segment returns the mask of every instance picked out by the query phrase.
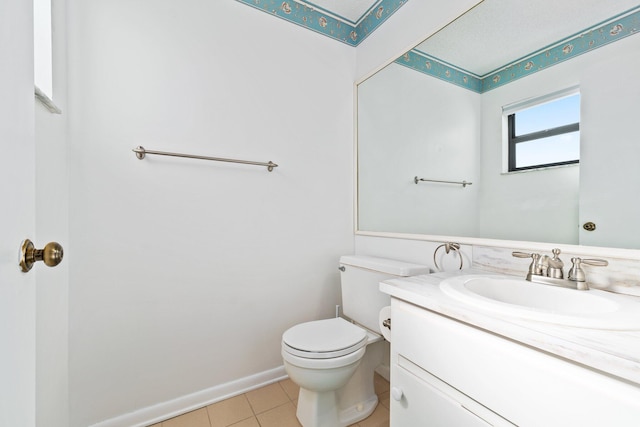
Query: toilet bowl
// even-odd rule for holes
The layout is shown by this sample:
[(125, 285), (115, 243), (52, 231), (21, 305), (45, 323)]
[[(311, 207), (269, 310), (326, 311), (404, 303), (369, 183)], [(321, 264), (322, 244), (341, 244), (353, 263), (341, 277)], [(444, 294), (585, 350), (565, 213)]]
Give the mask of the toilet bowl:
[(399, 261), (363, 256), (342, 256), (340, 262), (343, 312), (351, 321), (339, 317), (297, 324), (283, 333), (281, 347), (284, 366), (291, 380), (300, 387), (296, 415), (303, 427), (345, 427), (368, 417), (376, 408), (378, 401), (374, 388), (374, 371), (381, 365), (388, 350), (381, 335), (379, 316), (382, 309), (390, 304), (390, 297), (379, 291), (379, 282), (396, 277), (403, 277), (431, 272), (428, 267)]
[[(369, 351), (368, 347), (382, 339), (378, 336), (341, 318), (336, 318), (298, 324), (283, 333), (282, 354), (285, 368), (291, 380), (300, 386), (297, 409), (297, 416), (303, 427), (341, 427), (349, 425), (367, 417), (375, 410), (378, 400), (371, 382), (371, 387), (367, 387), (366, 378), (373, 378), (375, 368), (381, 361), (381, 357), (372, 362), (372, 357), (381, 356), (383, 352)], [(348, 392), (344, 389), (351, 382)], [(353, 380), (360, 377), (360, 381)]]

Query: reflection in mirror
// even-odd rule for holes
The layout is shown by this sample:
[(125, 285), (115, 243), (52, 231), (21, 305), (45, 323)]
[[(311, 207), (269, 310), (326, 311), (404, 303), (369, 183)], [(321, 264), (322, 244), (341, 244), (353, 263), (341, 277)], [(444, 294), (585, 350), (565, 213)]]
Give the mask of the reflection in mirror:
[[(598, 0), (563, 1), (485, 0), (448, 26), (358, 85), (358, 231), (473, 237), (627, 248), (640, 248), (640, 200), (634, 196), (640, 175), (635, 159), (640, 158), (640, 145), (635, 127), (640, 81), (635, 75), (640, 67), (640, 37), (633, 36), (640, 28), (640, 5), (635, 1), (602, 2)], [(580, 163), (508, 173), (507, 115), (535, 102), (544, 102), (573, 93), (580, 93)], [(425, 179), (474, 183), (466, 186), (414, 180), (416, 176)], [(589, 231), (581, 226), (589, 221), (597, 225)]]

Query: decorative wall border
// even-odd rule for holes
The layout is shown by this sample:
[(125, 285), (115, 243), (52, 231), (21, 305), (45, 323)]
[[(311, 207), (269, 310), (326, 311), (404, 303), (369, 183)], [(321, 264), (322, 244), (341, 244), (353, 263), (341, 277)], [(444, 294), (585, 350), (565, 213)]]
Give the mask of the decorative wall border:
[(624, 38), (640, 32), (640, 6), (586, 30), (555, 43), (514, 62), (491, 72), (483, 76), (478, 76), (414, 49), (397, 59), (395, 63), (443, 80), (478, 93), (486, 92), (545, 69)]
[(347, 19), (329, 13), (309, 2), (299, 3), (295, 0), (236, 0), (240, 2), (316, 32), (355, 47), (409, 0), (378, 0), (355, 24)]
[(298, 0), (292, 0), (301, 5), (305, 5), (308, 7), (326, 15), (337, 19), (340, 21), (347, 23), (354, 27), (358, 25), (362, 20), (365, 17), (382, 1), (380, 0), (371, 0), (373, 2), (369, 8), (359, 17), (355, 21), (319, 6), (312, 1)]
[(483, 87), (483, 80), (479, 77), (429, 55), (416, 49), (413, 49), (396, 60), (395, 63), (399, 64), (428, 75), (437, 78), (478, 93), (482, 93)]

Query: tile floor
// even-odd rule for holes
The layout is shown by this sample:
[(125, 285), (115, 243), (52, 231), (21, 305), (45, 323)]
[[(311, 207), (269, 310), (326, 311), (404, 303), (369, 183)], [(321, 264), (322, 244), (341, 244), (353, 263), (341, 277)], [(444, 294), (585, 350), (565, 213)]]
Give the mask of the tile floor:
[[(295, 415), (298, 392), (298, 387), (291, 380), (287, 379), (208, 406), (156, 424), (149, 427), (295, 427), (301, 427)], [(374, 412), (367, 418), (352, 426), (357, 427), (389, 427), (389, 384), (381, 375), (375, 374), (375, 389), (380, 402)]]

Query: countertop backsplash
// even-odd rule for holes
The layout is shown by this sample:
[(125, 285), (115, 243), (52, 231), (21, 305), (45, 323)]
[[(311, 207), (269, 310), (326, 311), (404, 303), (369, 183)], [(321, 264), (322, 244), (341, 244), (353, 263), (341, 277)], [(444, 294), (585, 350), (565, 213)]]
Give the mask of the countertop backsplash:
[[(589, 252), (577, 254), (570, 251), (564, 251), (559, 255), (564, 263), (565, 278), (571, 266), (571, 258), (577, 256), (584, 259), (591, 258), (601, 258), (607, 260), (609, 265), (605, 267), (583, 266), (589, 286), (595, 288), (617, 293), (635, 296), (640, 296), (640, 260), (622, 257), (619, 253), (614, 256), (588, 254)], [(434, 251), (444, 242), (418, 239), (376, 236), (357, 235), (355, 239), (355, 254), (376, 256), (428, 265), (435, 271), (439, 271), (434, 265), (433, 260)], [(463, 270), (472, 267), (486, 271), (525, 277), (531, 260), (512, 257), (512, 251), (534, 252), (551, 255), (552, 244), (544, 251), (539, 243), (534, 249), (524, 246), (516, 249), (512, 247), (488, 246), (481, 244), (462, 244), (460, 248), (463, 258)], [(459, 259), (454, 253), (446, 254), (442, 248), (437, 252), (441, 270), (453, 271), (458, 269)]]

